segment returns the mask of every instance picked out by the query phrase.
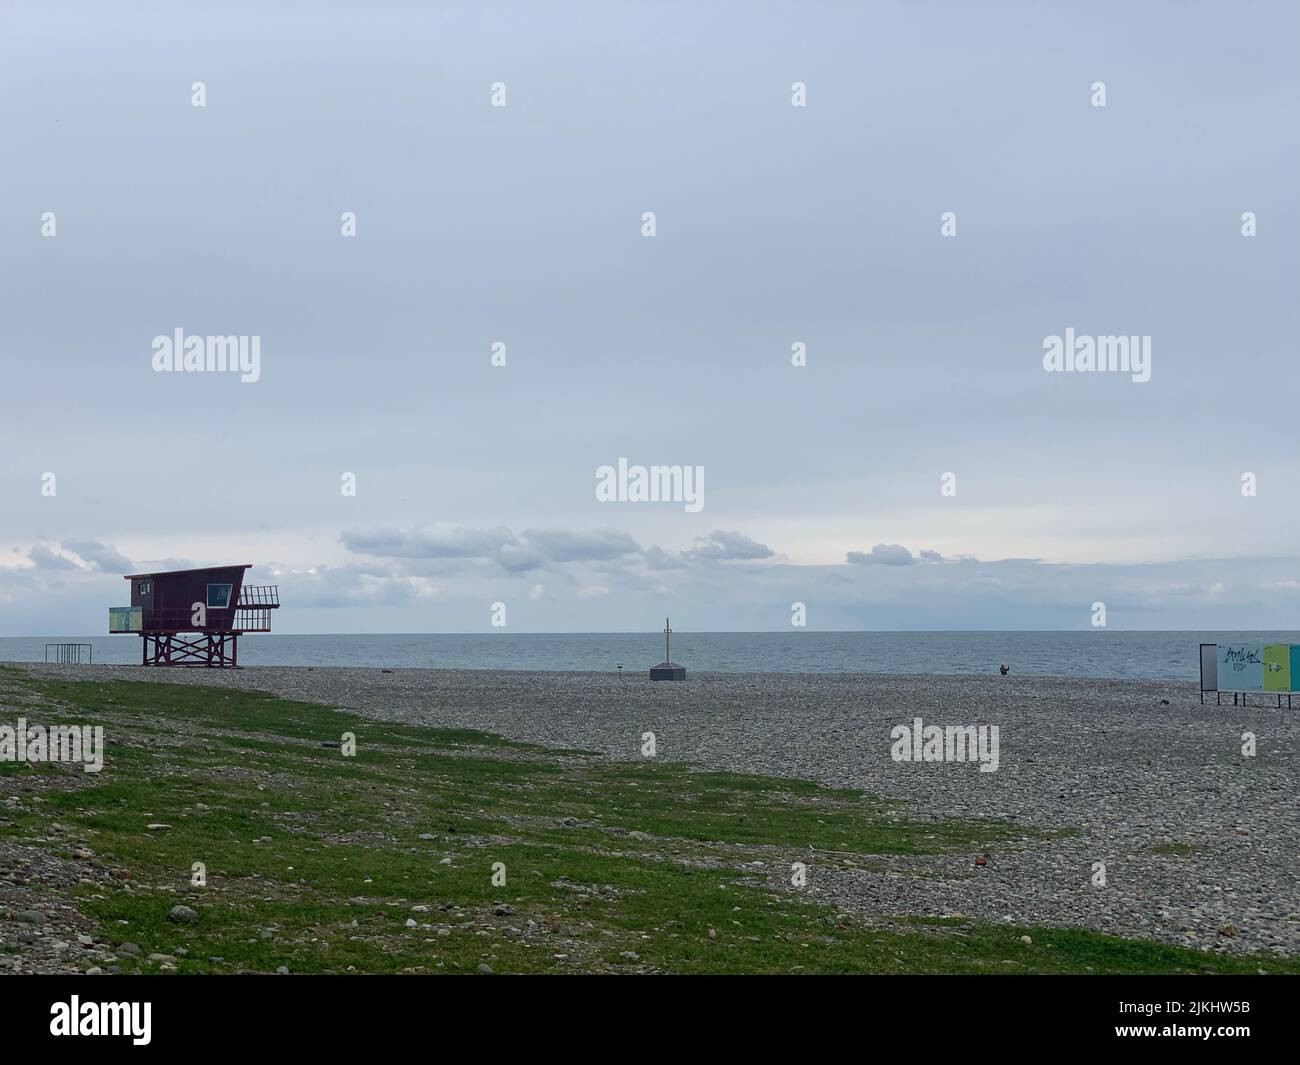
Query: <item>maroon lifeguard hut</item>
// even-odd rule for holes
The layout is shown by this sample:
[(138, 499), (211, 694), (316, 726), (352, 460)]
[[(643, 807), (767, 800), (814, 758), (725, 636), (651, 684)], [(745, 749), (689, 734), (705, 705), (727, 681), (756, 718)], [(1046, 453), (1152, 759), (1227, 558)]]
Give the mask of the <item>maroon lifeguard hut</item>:
[(278, 586), (246, 586), (242, 581), (251, 564), (129, 575), (124, 578), (131, 583), (131, 607), (109, 608), (109, 634), (132, 633), (142, 636), (142, 665), (169, 666), (237, 667), (237, 637), (248, 632), (270, 632), (270, 611), (279, 607)]

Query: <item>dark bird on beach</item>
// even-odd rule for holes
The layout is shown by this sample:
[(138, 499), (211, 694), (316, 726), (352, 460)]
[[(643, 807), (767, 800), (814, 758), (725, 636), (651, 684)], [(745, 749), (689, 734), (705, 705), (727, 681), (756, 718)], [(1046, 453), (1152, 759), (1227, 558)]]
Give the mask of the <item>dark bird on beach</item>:
[(1006, 664), (1002, 664), (999, 666), (1001, 675), (1006, 676), (1010, 672), (1009, 668)]

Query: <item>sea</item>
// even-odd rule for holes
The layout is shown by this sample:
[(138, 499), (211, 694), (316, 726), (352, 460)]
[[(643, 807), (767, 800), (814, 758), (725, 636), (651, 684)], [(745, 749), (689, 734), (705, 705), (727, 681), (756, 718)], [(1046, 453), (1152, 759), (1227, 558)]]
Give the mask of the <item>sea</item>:
[[(933, 674), (991, 674), (1004, 662), (1014, 674), (1072, 677), (1195, 681), (1199, 677), (1199, 643), (1300, 643), (1300, 632), (1176, 631), (820, 632), (676, 632), (672, 635), (672, 658), (690, 671)], [(239, 640), (240, 665), (330, 666), (550, 671), (640, 672), (663, 660), (663, 633), (586, 633), (538, 634), (496, 632), (466, 634), (316, 635), (250, 634)], [(137, 663), (141, 652), (138, 636), (100, 636), (88, 637), (0, 637), (0, 661), (43, 662), (49, 643), (88, 642), (94, 663)]]

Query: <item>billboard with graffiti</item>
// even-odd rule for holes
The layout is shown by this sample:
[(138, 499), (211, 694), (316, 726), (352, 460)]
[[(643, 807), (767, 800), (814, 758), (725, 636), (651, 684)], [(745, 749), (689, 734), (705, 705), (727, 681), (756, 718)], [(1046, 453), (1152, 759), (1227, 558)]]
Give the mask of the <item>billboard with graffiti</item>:
[(1229, 644), (1201, 644), (1201, 690), (1215, 692), (1266, 692), (1287, 694), (1300, 692), (1300, 644), (1229, 643)]

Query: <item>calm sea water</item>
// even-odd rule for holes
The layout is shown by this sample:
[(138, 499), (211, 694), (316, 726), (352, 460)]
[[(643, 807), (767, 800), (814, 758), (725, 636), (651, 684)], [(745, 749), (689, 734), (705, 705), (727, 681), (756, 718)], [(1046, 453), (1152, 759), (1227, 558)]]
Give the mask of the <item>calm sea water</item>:
[[(746, 672), (861, 672), (957, 674), (994, 672), (1003, 661), (1019, 674), (1109, 678), (1197, 680), (1199, 642), (1300, 643), (1300, 632), (1006, 632), (905, 632), (673, 633), (673, 659), (695, 671)], [(240, 641), (240, 664), (542, 670), (613, 671), (621, 664), (629, 671), (643, 671), (663, 658), (662, 634), (488, 634), (362, 635), (250, 635)], [(138, 663), (139, 637), (124, 636), (79, 638), (92, 644), (95, 663)], [(0, 638), (0, 661), (42, 661), (47, 641), (73, 641), (74, 637)]]

